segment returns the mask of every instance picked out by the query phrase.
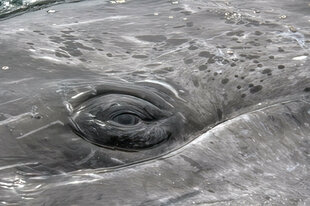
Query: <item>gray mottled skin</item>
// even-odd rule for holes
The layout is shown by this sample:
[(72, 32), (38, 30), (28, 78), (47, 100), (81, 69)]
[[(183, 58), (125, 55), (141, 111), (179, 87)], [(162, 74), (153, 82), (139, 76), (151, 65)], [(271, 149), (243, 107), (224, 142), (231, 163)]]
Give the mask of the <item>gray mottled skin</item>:
[[(309, 7), (305, 1), (294, 4), (289, 1), (281, 1), (282, 7), (278, 7), (279, 1), (234, 1), (230, 2), (216, 1), (211, 2), (186, 0), (176, 3), (165, 1), (134, 1), (118, 4), (93, 0), (69, 4), (64, 4), (52, 7), (57, 13), (47, 13), (46, 9), (29, 13), (0, 22), (0, 78), (0, 204), (15, 205), (262, 205), (309, 205), (310, 131), (310, 104), (309, 33)], [(186, 134), (189, 143), (164, 152), (163, 156), (151, 159), (154, 149), (132, 154), (100, 148), (78, 137), (68, 125), (68, 112), (63, 102), (81, 92), (91, 90), (93, 85), (109, 84), (112, 80), (130, 85), (147, 80), (157, 80), (152, 83), (140, 83), (147, 89), (154, 87), (160, 90), (167, 90), (167, 85), (156, 81), (168, 83), (178, 94), (168, 93), (181, 113), (189, 120), (197, 121)], [(130, 165), (113, 168), (108, 166), (117, 166), (122, 158)]]

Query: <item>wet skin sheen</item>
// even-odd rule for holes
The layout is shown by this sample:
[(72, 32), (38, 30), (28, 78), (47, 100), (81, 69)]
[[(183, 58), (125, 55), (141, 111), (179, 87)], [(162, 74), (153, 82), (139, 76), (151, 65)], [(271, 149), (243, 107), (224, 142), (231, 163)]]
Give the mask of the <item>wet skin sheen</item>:
[(289, 0), (248, 1), (244, 0), (218, 1), (168, 1), (140, 0), (112, 1), (88, 0), (70, 4), (54, 5), (54, 14), (44, 9), (0, 21), (0, 204), (9, 205), (166, 205), (309, 205), (310, 104), (309, 7), (306, 1), (293, 2)]

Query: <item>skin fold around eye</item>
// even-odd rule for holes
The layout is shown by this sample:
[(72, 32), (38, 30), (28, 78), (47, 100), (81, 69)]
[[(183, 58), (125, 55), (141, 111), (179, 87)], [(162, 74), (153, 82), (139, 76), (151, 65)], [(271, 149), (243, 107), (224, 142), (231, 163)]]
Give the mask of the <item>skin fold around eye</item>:
[(172, 112), (159, 108), (153, 104), (140, 98), (128, 95), (118, 94), (109, 94), (93, 98), (81, 104), (74, 112), (71, 117), (72, 122), (76, 132), (85, 139), (97, 145), (114, 149), (137, 150), (147, 149), (158, 145), (168, 140), (172, 137), (178, 134), (179, 128), (180, 117)]

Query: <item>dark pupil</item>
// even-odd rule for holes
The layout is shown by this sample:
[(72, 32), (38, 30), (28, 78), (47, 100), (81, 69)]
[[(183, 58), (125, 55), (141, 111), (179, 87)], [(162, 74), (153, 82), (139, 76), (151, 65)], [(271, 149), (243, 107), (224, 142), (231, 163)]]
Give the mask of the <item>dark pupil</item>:
[(121, 114), (117, 116), (112, 119), (113, 121), (123, 125), (134, 125), (138, 123), (139, 121), (139, 120), (135, 115), (129, 114)]

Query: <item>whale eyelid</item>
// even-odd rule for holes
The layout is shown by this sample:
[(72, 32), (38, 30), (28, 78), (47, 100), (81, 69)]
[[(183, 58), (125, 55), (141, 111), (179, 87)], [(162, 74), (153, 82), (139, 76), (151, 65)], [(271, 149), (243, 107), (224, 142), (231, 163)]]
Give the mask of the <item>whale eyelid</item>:
[(86, 92), (82, 92), (77, 94), (70, 98), (72, 99), (76, 99), (83, 95), (86, 95), (84, 94), (89, 93), (89, 91), (84, 91)]
[(174, 94), (174, 96), (184, 102), (188, 102), (179, 96), (179, 92), (172, 86), (169, 84), (168, 83), (156, 80), (140, 80), (142, 81), (137, 81), (137, 83), (143, 83), (143, 82), (156, 84), (161, 86), (167, 89)]
[(89, 100), (103, 95), (114, 94), (121, 94), (133, 96), (142, 99), (163, 109), (174, 109), (175, 107), (170, 103), (158, 94), (158, 92), (154, 92), (151, 87), (142, 87), (139, 85), (134, 85), (120, 84), (122, 83), (116, 84), (111, 84), (107, 83), (109, 84), (93, 85), (90, 90), (85, 91), (85, 90), (81, 92), (70, 97), (67, 97), (63, 102), (67, 109), (71, 113), (74, 109), (72, 108), (76, 108), (84, 102)]

